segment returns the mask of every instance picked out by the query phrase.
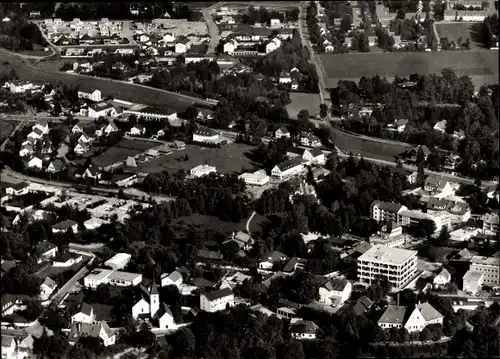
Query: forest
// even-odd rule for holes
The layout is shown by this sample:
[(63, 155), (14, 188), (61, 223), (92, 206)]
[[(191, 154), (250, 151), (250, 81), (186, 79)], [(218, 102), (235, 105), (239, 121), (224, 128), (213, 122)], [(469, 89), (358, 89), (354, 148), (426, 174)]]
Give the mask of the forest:
[(37, 25), (30, 22), (24, 17), (19, 15), (15, 15), (8, 18), (11, 20), (0, 22), (0, 47), (16, 52), (29, 51), (34, 49), (34, 45), (45, 46), (46, 44)]

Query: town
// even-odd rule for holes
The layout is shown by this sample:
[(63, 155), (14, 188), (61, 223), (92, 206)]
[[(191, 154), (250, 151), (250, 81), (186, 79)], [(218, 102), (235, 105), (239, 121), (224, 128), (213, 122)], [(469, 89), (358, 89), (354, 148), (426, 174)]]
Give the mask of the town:
[[(461, 38), (460, 44), (436, 35), (448, 24), (480, 24), (488, 37), (490, 53), (497, 43), (497, 3), (458, 0), (445, 2), (411, 1), (406, 5), (376, 1), (213, 3), (119, 4), (116, 8), (106, 3), (0, 6), (1, 31), (12, 43), (0, 43), (5, 69), (0, 71), (0, 110), (2, 334), (2, 358), (240, 358), (431, 357), (497, 356), (500, 352), (500, 285), (498, 151), (498, 83), (474, 84), (469, 75), (449, 67), (431, 74), (416, 71), (404, 76), (346, 76), (333, 86), (325, 86), (323, 56), (349, 56), (349, 52), (404, 52), (445, 54), (451, 51), (475, 51), (476, 38)], [(19, 27), (34, 33), (30, 51), (11, 29)], [(17, 62), (33, 73), (15, 69)]]

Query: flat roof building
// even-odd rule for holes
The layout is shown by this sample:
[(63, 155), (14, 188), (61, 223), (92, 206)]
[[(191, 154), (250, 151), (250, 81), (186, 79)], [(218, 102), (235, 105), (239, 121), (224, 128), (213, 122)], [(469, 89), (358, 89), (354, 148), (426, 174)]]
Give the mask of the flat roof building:
[(403, 288), (413, 279), (417, 272), (416, 263), (416, 259), (417, 251), (374, 245), (357, 259), (358, 271), (358, 277), (361, 282), (371, 284), (372, 281), (382, 276), (387, 278), (394, 288)]
[(116, 271), (109, 269), (98, 268), (94, 270), (84, 278), (84, 286), (86, 287), (97, 288), (101, 284), (108, 284), (120, 286), (134, 286), (139, 284), (142, 280), (142, 274), (132, 273), (126, 272)]
[(473, 256), (471, 259), (470, 270), (476, 272), (484, 274), (484, 284), (495, 288), (500, 286), (500, 258), (496, 257)]
[(130, 261), (131, 259), (131, 255), (127, 253), (118, 253), (109, 259), (105, 262), (105, 265), (115, 270), (123, 269)]

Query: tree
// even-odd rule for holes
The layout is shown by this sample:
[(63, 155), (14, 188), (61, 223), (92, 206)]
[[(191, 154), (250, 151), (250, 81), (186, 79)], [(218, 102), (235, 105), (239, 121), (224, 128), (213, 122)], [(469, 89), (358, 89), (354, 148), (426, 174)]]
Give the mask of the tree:
[(435, 262), (437, 259), (437, 257), (438, 253), (436, 248), (431, 244), (429, 244), (424, 250), (424, 254), (431, 262)]
[(56, 116), (59, 116), (62, 112), (61, 104), (60, 104), (57, 100), (54, 105), (54, 107), (53, 111)]
[(419, 146), (419, 149), (418, 149), (416, 161), (417, 165), (417, 185), (423, 187), (425, 183), (425, 157), (424, 152), (422, 146)]
[(328, 112), (328, 106), (325, 104), (321, 104), (320, 107), (320, 116), (321, 118), (325, 118), (327, 116)]
[(420, 334), (420, 340), (426, 342), (424, 341), (428, 341), (432, 339), (432, 334), (430, 330), (426, 327), (425, 327)]
[(449, 242), (450, 238), (448, 227), (446, 225), (442, 227), (442, 228), (439, 235), (438, 240), (441, 245), (444, 245)]
[(308, 131), (310, 127), (310, 115), (308, 111), (309, 110), (301, 110), (298, 114), (297, 118), (298, 120), (298, 129), (299, 133)]

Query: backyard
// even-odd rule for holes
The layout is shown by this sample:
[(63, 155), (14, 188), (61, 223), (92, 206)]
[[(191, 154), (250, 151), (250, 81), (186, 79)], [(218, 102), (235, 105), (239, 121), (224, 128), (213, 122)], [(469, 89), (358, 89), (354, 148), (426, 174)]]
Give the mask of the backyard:
[(325, 78), (326, 86), (331, 88), (336, 87), (339, 80), (345, 80), (358, 81), (363, 76), (371, 77), (377, 75), (391, 80), (396, 76), (408, 76), (414, 73), (426, 74), (439, 73), (446, 68), (452, 68), (458, 76), (469, 75), (476, 86), (498, 83), (498, 52), (487, 50), (457, 52), (452, 51), (432, 52), (418, 52), (408, 53), (400, 52), (341, 54), (320, 54), (322, 72)]
[(138, 166), (138, 171), (149, 172), (158, 172), (163, 170), (176, 171), (181, 169), (188, 171), (194, 167), (199, 165), (206, 164), (217, 167), (217, 172), (226, 174), (236, 172), (241, 173), (243, 168), (248, 171), (255, 167), (252, 162), (248, 157), (248, 153), (253, 149), (253, 146), (237, 143), (233, 143), (219, 148), (207, 148), (194, 145), (186, 145), (186, 149), (177, 151), (165, 156), (154, 159)]
[(302, 110), (308, 110), (310, 115), (313, 116), (317, 115), (319, 113), (320, 105), (320, 98), (318, 94), (310, 93), (299, 93), (291, 92), (290, 94), (291, 104), (286, 105), (286, 109), (290, 118), (293, 119), (297, 119), (298, 113)]
[(470, 40), (470, 48), (473, 49), (480, 48), (484, 48), (484, 45), (481, 44), (474, 41), (477, 37), (477, 23), (457, 22), (459, 23), (439, 23), (435, 24), (436, 28), (439, 38), (448, 38), (449, 42), (453, 41), (458, 45), (458, 39), (461, 38), (464, 44), (469, 37)]

